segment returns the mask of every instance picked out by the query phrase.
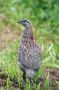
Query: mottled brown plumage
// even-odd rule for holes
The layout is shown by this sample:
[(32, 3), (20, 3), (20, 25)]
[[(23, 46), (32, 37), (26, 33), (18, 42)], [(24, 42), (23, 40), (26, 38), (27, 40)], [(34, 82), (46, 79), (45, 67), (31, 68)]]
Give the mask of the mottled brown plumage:
[[(36, 43), (34, 39), (33, 32), (32, 31), (32, 27), (31, 23), (27, 20), (22, 20), (18, 23), (21, 23), (25, 28), (22, 38), (20, 46), (18, 52), (18, 62), (20, 65), (20, 66), (24, 73), (26, 73), (26, 76), (32, 79), (33, 77), (34, 79), (35, 74), (35, 70), (36, 72), (37, 68), (38, 70), (41, 64), (41, 48), (39, 48), (39, 47)], [(23, 76), (24, 78), (24, 75)]]

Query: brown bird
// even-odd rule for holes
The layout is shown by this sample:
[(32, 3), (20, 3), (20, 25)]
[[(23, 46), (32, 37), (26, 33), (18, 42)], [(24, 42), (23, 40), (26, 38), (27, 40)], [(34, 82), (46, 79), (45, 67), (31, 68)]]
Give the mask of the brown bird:
[(35, 75), (36, 70), (38, 70), (41, 64), (41, 60), (42, 62), (41, 57), (41, 48), (39, 48), (39, 47), (36, 43), (34, 39), (33, 33), (32, 30), (32, 23), (31, 25), (30, 21), (26, 20), (22, 20), (18, 22), (18, 23), (22, 24), (25, 28), (22, 38), (20, 46), (18, 52), (18, 62), (20, 66), (22, 71), (23, 71), (23, 80), (26, 76), (27, 77), (31, 79), (33, 79)]

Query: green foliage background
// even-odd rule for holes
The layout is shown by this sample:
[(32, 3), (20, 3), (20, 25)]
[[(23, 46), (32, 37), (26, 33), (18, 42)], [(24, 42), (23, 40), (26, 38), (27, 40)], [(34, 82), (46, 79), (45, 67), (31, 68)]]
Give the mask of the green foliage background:
[(41, 34), (45, 35), (46, 34), (50, 40), (51, 39), (53, 41), (55, 41), (57, 43), (59, 40), (58, 41), (59, 37), (58, 39), (59, 33), (59, 29), (58, 31), (59, 27), (59, 1), (57, 0), (48, 0), (50, 1), (46, 0), (28, 0), (30, 1), (26, 0), (7, 0), (3, 1), (5, 0), (0, 0), (0, 14), (2, 14), (6, 16), (7, 17), (7, 21), (12, 24), (16, 25), (17, 23), (16, 22), (21, 19), (25, 18), (31, 20), (37, 29), (39, 31), (40, 31)]
[[(23, 19), (23, 18), (28, 19), (31, 21), (35, 30), (34, 31), (34, 35), (37, 42), (41, 47), (43, 52), (42, 53), (43, 64), (46, 66), (51, 67), (58, 67), (59, 69), (59, 0), (0, 0), (0, 33), (5, 27), (9, 27), (11, 30), (13, 34), (13, 31), (16, 31), (16, 33), (22, 33), (22, 31), (21, 26), (17, 24), (17, 21)], [(18, 68), (17, 64), (16, 66), (17, 60), (17, 56), (18, 58), (17, 54), (19, 43), (19, 39), (21, 39), (17, 37), (16, 40), (17, 38), (16, 42), (10, 41), (10, 38), (7, 44), (7, 46), (6, 50), (4, 50), (0, 51), (0, 67), (4, 67), (4, 68), (6, 72), (7, 73), (14, 77), (14, 76), (18, 78), (20, 78), (16, 75), (19, 75)], [(12, 68), (13, 66), (14, 63), (14, 68)], [(8, 69), (7, 67), (8, 65)], [(3, 61), (5, 62), (2, 62)]]
[(14, 25), (12, 26), (16, 26), (17, 25), (17, 21), (22, 19), (24, 18), (28, 19), (33, 23), (34, 27), (36, 30), (36, 32), (40, 33), (39, 37), (45, 41), (48, 42), (51, 40), (53, 43), (57, 45), (56, 49), (58, 50), (55, 52), (59, 53), (59, 1), (57, 0), (0, 0), (0, 16), (2, 13), (5, 17), (6, 15), (6, 19), (4, 23), (9, 24), (7, 23)]

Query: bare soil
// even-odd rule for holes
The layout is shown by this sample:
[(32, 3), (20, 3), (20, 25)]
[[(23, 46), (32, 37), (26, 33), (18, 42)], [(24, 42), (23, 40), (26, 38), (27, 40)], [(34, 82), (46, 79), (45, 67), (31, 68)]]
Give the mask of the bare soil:
[(46, 71), (48, 76), (49, 73), (49, 77), (50, 85), (52, 88), (52, 90), (58, 90), (56, 81), (59, 81), (59, 69), (57, 68), (47, 68)]
[[(50, 74), (49, 75), (49, 77), (50, 85), (52, 89), (53, 90), (58, 90), (57, 87), (56, 81), (59, 81), (59, 69), (55, 68), (47, 68), (46, 71), (46, 75)], [(6, 74), (0, 73), (0, 86), (4, 86), (5, 87), (7, 83), (6, 81), (8, 77)], [(10, 81), (12, 81), (12, 90), (18, 90), (18, 86), (19, 88), (18, 83), (16, 79), (12, 79), (10, 76)], [(46, 79), (42, 80), (41, 85), (41, 90), (44, 90), (44, 83), (45, 81), (44, 80)]]
[[(15, 28), (13, 31), (10, 27), (5, 27), (4, 29), (0, 31), (0, 51), (5, 49), (6, 47), (7, 49), (8, 43), (12, 42), (16, 42), (17, 39), (20, 38), (21, 35), (19, 34), (21, 34), (19, 28), (16, 32)], [(19, 30), (19, 31), (18, 32), (18, 30)]]

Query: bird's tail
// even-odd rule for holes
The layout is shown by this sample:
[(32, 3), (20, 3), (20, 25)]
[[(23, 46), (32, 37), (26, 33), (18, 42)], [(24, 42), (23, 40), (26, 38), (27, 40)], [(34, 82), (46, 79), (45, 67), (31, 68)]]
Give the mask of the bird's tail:
[(31, 69), (26, 69), (26, 74), (28, 78), (34, 78), (35, 74), (35, 71)]

